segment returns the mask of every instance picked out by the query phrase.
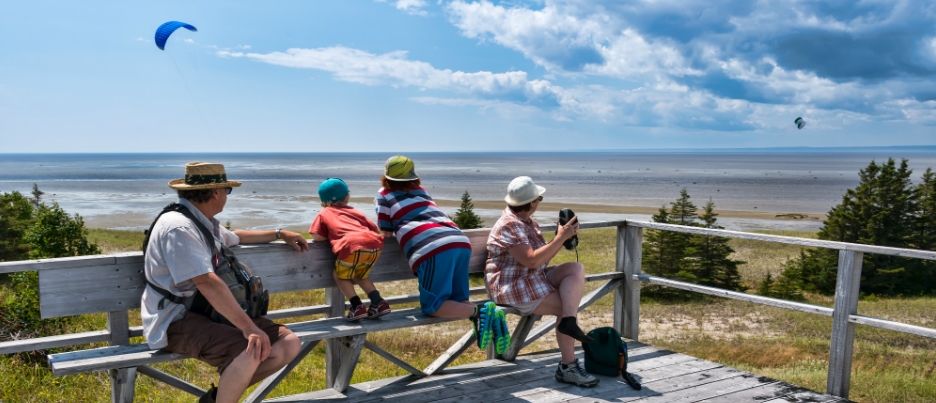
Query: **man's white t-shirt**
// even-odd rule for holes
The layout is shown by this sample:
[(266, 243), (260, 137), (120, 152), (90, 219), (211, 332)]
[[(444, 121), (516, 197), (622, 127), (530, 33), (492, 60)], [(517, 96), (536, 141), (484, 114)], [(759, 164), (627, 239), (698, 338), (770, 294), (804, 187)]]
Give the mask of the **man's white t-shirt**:
[[(154, 284), (178, 296), (188, 297), (195, 293), (196, 287), (192, 278), (212, 272), (213, 268), (211, 249), (203, 235), (194, 222), (177, 212), (168, 212), (161, 217), (153, 229), (146, 249), (144, 270), (146, 278)], [(170, 323), (183, 318), (186, 312), (185, 306), (167, 300), (163, 301), (163, 309), (158, 309), (159, 302), (165, 298), (147, 285), (142, 296), (141, 311), (144, 335), (150, 348), (161, 348), (168, 345), (167, 332)], [(239, 237), (219, 224), (219, 220), (206, 218), (189, 200), (179, 198), (179, 203), (183, 205), (213, 233), (215, 240), (215, 247), (220, 249), (220, 241), (229, 247), (239, 244)]]

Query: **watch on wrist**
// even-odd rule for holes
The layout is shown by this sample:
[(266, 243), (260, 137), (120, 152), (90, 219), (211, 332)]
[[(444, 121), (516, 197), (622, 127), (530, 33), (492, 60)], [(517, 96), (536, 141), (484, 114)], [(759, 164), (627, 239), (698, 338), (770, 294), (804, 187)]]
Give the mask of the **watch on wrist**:
[(275, 234), (275, 238), (278, 239), (276, 240), (281, 239), (281, 229), (276, 229)]

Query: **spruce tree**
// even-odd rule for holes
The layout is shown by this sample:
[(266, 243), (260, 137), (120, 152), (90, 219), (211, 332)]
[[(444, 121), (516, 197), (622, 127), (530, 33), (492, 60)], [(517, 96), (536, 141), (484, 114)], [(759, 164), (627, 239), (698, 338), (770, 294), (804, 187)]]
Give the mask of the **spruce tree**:
[[(818, 235), (819, 239), (874, 245), (897, 247), (911, 247), (915, 238), (920, 239), (921, 227), (917, 204), (919, 188), (912, 186), (910, 179), (912, 173), (905, 158), (899, 166), (892, 158), (880, 165), (873, 161), (859, 172), (860, 183), (853, 189), (848, 189), (840, 204), (829, 210), (828, 217)], [(862, 292), (889, 295), (909, 293), (931, 292), (934, 273), (920, 270), (923, 265), (910, 259), (878, 254), (864, 254), (862, 273)], [(834, 293), (837, 270), (838, 254), (836, 250), (814, 249), (803, 253), (800, 258), (790, 261), (782, 275), (801, 284), (805, 289), (828, 294)]]
[[(693, 238), (694, 249), (693, 272), (696, 277), (696, 283), (704, 285), (731, 290), (744, 291), (738, 267), (746, 262), (731, 259), (730, 256), (734, 251), (729, 244), (730, 238), (724, 237), (698, 235)], [(713, 229), (724, 229), (717, 224), (717, 215), (714, 211), (714, 202), (709, 200), (703, 209), (703, 213), (699, 218), (703, 227)]]
[(483, 220), (477, 215), (473, 211), (474, 206), (469, 193), (465, 191), (461, 199), (461, 204), (452, 220), (460, 229), (470, 229), (483, 228)]

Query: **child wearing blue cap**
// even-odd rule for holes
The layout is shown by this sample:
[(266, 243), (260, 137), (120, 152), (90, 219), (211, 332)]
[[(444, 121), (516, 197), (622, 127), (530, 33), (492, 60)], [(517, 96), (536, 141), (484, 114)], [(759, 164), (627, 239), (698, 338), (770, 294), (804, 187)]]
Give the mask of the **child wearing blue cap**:
[[(373, 319), (391, 312), (389, 304), (382, 298), (369, 277), (370, 269), (379, 257), (383, 246), (383, 236), (378, 232), (378, 227), (358, 210), (348, 205), (350, 193), (346, 183), (338, 178), (329, 178), (319, 186), (318, 191), (323, 209), (315, 218), (309, 231), (314, 241), (319, 242), (330, 241), (333, 251), (338, 257), (333, 275), (337, 286), (349, 301), (351, 306), (346, 317), (349, 321), (357, 321), (363, 318)], [(355, 282), (367, 293), (371, 304), (366, 309), (354, 289)]]

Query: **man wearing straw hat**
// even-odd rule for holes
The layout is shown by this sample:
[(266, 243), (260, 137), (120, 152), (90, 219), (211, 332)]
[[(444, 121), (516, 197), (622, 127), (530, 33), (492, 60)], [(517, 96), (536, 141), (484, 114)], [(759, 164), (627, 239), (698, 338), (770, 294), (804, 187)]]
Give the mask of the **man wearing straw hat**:
[[(152, 226), (145, 250), (144, 272), (149, 283), (142, 296), (141, 313), (145, 336), (150, 347), (199, 359), (217, 368), (221, 376), (216, 387), (210, 389), (199, 402), (237, 402), (247, 387), (272, 374), (293, 360), (301, 346), (299, 339), (285, 327), (263, 317), (251, 318), (236, 301), (227, 284), (214, 271), (215, 266), (213, 250), (219, 250), (222, 243), (227, 246), (240, 244), (265, 243), (280, 239), (298, 251), (308, 251), (308, 244), (302, 236), (294, 232), (279, 230), (227, 230), (215, 217), (225, 206), (228, 196), (241, 182), (228, 181), (222, 164), (194, 162), (186, 165), (185, 178), (169, 181), (169, 186), (178, 192), (180, 205), (187, 209), (192, 219), (177, 211), (164, 212)], [(204, 315), (188, 311), (186, 305), (173, 302), (152, 286), (159, 287), (177, 297), (191, 297), (197, 290), (210, 303), (211, 307), (232, 324), (219, 323)], [(209, 230), (213, 237), (205, 237)], [(213, 238), (212, 246), (207, 238)], [(207, 230), (204, 234), (199, 225)]]

